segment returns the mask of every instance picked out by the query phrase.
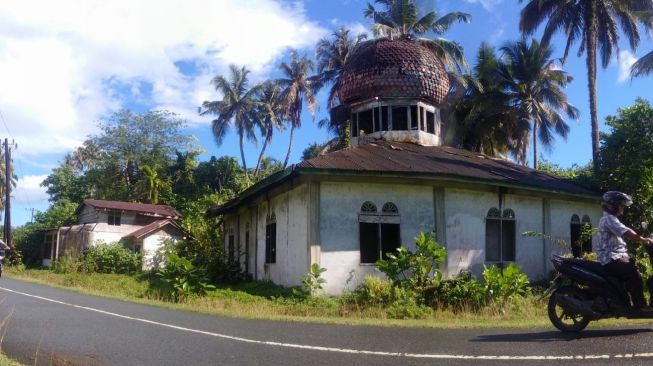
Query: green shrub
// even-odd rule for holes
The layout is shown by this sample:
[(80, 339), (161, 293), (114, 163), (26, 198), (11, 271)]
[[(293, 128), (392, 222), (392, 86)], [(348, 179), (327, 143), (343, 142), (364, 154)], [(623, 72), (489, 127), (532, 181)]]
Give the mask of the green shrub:
[(393, 300), (393, 295), (392, 284), (389, 280), (383, 279), (373, 276), (366, 276), (361, 284), (355, 292), (356, 298), (357, 301), (364, 305), (389, 305)]
[(142, 258), (140, 253), (135, 253), (124, 246), (117, 243), (108, 244), (99, 242), (84, 251), (81, 258), (83, 265), (83, 270), (87, 272), (122, 274), (134, 273), (140, 271)]
[(432, 300), (432, 296), (442, 278), (442, 273), (438, 266), (445, 261), (447, 255), (446, 248), (436, 242), (433, 238), (431, 234), (421, 233), (416, 237), (416, 249), (414, 253), (404, 247), (399, 248), (396, 253), (387, 253), (387, 259), (383, 259), (376, 262), (376, 267), (388, 277), (392, 282), (393, 287), (398, 287), (406, 289), (412, 292), (420, 305), (428, 303)]
[(522, 296), (527, 294), (529, 290), (529, 281), (527, 276), (521, 272), (521, 267), (513, 263), (511, 263), (503, 269), (493, 264), (491, 267), (484, 266), (483, 276), (486, 294), (491, 299), (499, 299), (504, 301), (515, 296)]
[(488, 297), (484, 287), (480, 282), (473, 277), (470, 271), (462, 271), (456, 277), (448, 279), (442, 281), (438, 287), (436, 296), (438, 304), (444, 307), (450, 308), (455, 311), (468, 309), (477, 310), (481, 308), (487, 303)]
[(433, 314), (433, 309), (427, 306), (421, 305), (410, 299), (399, 299), (391, 304), (386, 310), (386, 313), (389, 318), (398, 319), (422, 319), (427, 317)]
[(187, 259), (173, 253), (166, 256), (165, 267), (155, 274), (164, 283), (163, 290), (172, 300), (177, 301), (187, 298), (192, 295), (205, 295), (207, 291), (215, 289), (216, 287), (207, 283), (208, 279), (206, 273), (202, 268), (196, 267)]
[(51, 270), (56, 273), (63, 274), (73, 273), (78, 272), (84, 271), (84, 264), (81, 260), (78, 255), (74, 255), (70, 253), (66, 253), (66, 254), (52, 261)]
[(301, 281), (303, 286), (303, 291), (305, 295), (310, 296), (314, 296), (318, 295), (323, 288), (323, 284), (327, 281), (320, 275), (327, 270), (325, 268), (321, 268), (316, 262), (311, 265), (310, 271), (302, 277)]

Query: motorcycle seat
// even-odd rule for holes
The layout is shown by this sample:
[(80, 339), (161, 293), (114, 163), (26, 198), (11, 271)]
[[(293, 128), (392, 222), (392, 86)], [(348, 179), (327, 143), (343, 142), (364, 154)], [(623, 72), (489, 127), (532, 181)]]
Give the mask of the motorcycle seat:
[(617, 288), (621, 288), (623, 285), (623, 281), (616, 277), (608, 273), (603, 267), (600, 262), (581, 259), (575, 258), (565, 258), (564, 260), (567, 264), (583, 268), (592, 272), (604, 278), (610, 283)]

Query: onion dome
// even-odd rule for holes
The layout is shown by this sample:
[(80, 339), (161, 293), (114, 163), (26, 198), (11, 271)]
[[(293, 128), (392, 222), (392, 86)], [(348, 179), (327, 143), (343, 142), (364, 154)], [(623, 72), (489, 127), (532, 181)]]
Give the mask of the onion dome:
[(357, 102), (375, 98), (422, 98), (439, 105), (444, 101), (449, 89), (449, 80), (443, 63), (431, 50), (412, 39), (401, 38), (393, 40), (385, 39), (372, 41), (362, 45), (357, 49), (345, 67), (341, 76), (341, 82), (338, 91), (341, 104), (350, 105)]

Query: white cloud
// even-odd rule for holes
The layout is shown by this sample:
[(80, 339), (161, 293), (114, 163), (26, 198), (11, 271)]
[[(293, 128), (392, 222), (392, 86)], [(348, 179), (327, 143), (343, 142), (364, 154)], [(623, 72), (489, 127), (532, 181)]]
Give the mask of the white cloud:
[(620, 51), (618, 61), (619, 65), (619, 69), (618, 82), (622, 83), (630, 79), (630, 71), (631, 67), (637, 60), (634, 54), (627, 50), (622, 50), (624, 51)]
[[(21, 0), (4, 0), (0, 5), (0, 106), (10, 134), (18, 141), (24, 154), (63, 153), (79, 145), (88, 134), (95, 131), (95, 122), (101, 117), (135, 102), (175, 111), (197, 123), (209, 121), (197, 118), (197, 108), (203, 100), (216, 98), (208, 81), (217, 73), (224, 72), (229, 63), (246, 65), (253, 70), (253, 77), (263, 78), (288, 47), (301, 48), (311, 46), (327, 32), (307, 18), (301, 5), (294, 2), (285, 5), (269, 0), (219, 0), (167, 1), (92, 0), (81, 2), (70, 0), (36, 2)], [(182, 61), (198, 65), (200, 73), (189, 75), (174, 64)]]
[(14, 196), (14, 200), (19, 204), (33, 204), (45, 201), (47, 201), (48, 197), (45, 187), (41, 187), (40, 185), (47, 177), (47, 175), (30, 175), (28, 176), (20, 177), (17, 182), (16, 189), (12, 192), (12, 196)]
[(498, 5), (504, 1), (505, 0), (464, 0), (465, 2), (475, 4), (481, 4), (486, 10), (490, 11), (494, 9), (494, 7)]

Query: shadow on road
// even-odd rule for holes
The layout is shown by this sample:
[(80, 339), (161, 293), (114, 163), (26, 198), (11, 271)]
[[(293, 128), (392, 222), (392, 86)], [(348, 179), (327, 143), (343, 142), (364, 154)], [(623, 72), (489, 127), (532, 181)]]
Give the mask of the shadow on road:
[(639, 329), (624, 329), (588, 330), (574, 334), (564, 333), (557, 331), (551, 331), (541, 332), (500, 334), (482, 335), (470, 340), (472, 342), (548, 342), (569, 341), (573, 340), (597, 338), (617, 337), (653, 332), (653, 330), (645, 328)]

